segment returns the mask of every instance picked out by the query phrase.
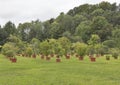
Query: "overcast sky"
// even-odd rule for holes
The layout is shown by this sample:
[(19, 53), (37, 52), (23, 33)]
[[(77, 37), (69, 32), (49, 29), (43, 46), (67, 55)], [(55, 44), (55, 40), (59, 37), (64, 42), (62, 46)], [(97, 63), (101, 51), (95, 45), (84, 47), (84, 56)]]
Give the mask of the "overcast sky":
[(108, 2), (112, 3), (116, 2), (117, 4), (120, 3), (120, 0), (0, 0), (0, 25), (4, 25), (7, 21), (11, 21), (15, 23), (15, 24), (22, 23), (28, 21), (39, 19), (40, 21), (44, 21), (48, 19), (57, 17), (58, 16), (60, 12), (64, 12), (65, 13), (67, 12), (71, 9), (82, 4), (89, 3), (89, 4), (93, 4), (98, 3), (102, 1), (110, 1)]

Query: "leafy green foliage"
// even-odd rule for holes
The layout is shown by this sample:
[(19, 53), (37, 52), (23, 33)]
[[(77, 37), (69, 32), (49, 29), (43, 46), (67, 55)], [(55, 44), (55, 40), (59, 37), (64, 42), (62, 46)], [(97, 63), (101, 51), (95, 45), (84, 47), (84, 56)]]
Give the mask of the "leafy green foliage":
[(112, 53), (112, 57), (117, 58), (118, 57), (120, 53), (119, 49), (113, 48), (111, 49), (110, 50), (111, 55)]
[(94, 46), (100, 42), (100, 37), (98, 35), (94, 34), (93, 34), (88, 42), (88, 44)]
[(103, 45), (107, 46), (109, 48), (115, 48), (116, 46), (116, 42), (113, 40), (107, 40), (103, 42)]
[(27, 47), (26, 47), (25, 51), (25, 55), (29, 57), (31, 57), (33, 53), (33, 51), (31, 47), (29, 46)]
[(113, 38), (116, 43), (116, 47), (120, 48), (120, 29), (117, 29), (113, 31), (112, 34)]
[(102, 45), (100, 43), (100, 37), (98, 35), (94, 34), (93, 34), (88, 42), (89, 46), (87, 50), (88, 54), (92, 54), (91, 55), (95, 54), (99, 54), (101, 50)]
[(11, 35), (16, 35), (17, 31), (16, 26), (15, 28), (15, 24), (10, 21), (6, 23), (4, 27), (3, 27), (5, 31), (6, 31), (8, 35), (13, 34)]
[(82, 57), (86, 55), (87, 47), (87, 45), (86, 44), (77, 42), (78, 43), (74, 43), (73, 46), (74, 49), (76, 53)]
[(31, 44), (32, 48), (34, 54), (39, 54), (40, 52), (39, 47), (40, 41), (38, 39), (34, 38), (31, 40)]
[(112, 27), (105, 18), (106, 17), (96, 16), (98, 17), (94, 17), (92, 23), (92, 27), (91, 25), (92, 29), (92, 33), (99, 35), (99, 36), (101, 39), (101, 41), (103, 41), (107, 39), (108, 39), (108, 37), (112, 35), (111, 31), (112, 32), (111, 28), (112, 30)]
[(65, 37), (62, 37), (58, 39), (58, 41), (62, 47), (64, 50), (65, 48), (65, 54), (70, 53), (70, 51), (71, 43), (69, 39)]
[(9, 42), (5, 44), (4, 44), (2, 48), (2, 54), (8, 57), (15, 57), (15, 55), (17, 52), (18, 48), (14, 46), (14, 44)]
[[(2, 28), (0, 25), (0, 45), (2, 45), (2, 46), (7, 42), (11, 42), (13, 43), (15, 47), (19, 48), (17, 53), (21, 53), (20, 54), (25, 51), (26, 47), (30, 45), (30, 48), (31, 46), (33, 52), (37, 54), (42, 53), (48, 54), (57, 53), (55, 49), (57, 49), (57, 44), (59, 49), (63, 49), (63, 53), (66, 54), (71, 52), (71, 43), (81, 42), (89, 45), (88, 48), (91, 49), (91, 54), (92, 52), (97, 53), (109, 53), (107, 52), (103, 52), (102, 49), (106, 49), (113, 48), (117, 49), (118, 48), (120, 49), (119, 29), (120, 29), (120, 10), (119, 6), (115, 3), (112, 4), (108, 2), (104, 1), (103, 2), (96, 4), (93, 5), (89, 4), (84, 4), (74, 8), (69, 11), (65, 14), (66, 13), (61, 12), (59, 16), (54, 19), (55, 18), (52, 18), (46, 21), (42, 22), (38, 20), (33, 21), (29, 22), (21, 23), (16, 28), (15, 24), (10, 21), (6, 23)], [(55, 42), (52, 40), (50, 39), (56, 39)], [(43, 50), (46, 50), (46, 52), (43, 52)], [(54, 43), (55, 45), (54, 45), (50, 43)], [(47, 41), (50, 40), (50, 42)], [(58, 51), (59, 53), (61, 52), (59, 51)], [(62, 37), (67, 37), (65, 38)], [(92, 35), (92, 39), (91, 37)], [(40, 46), (39, 44), (40, 42)], [(43, 44), (43, 48), (42, 46)]]
[(51, 25), (51, 27), (50, 31), (51, 37), (56, 39), (59, 38), (61, 33), (60, 34), (61, 30), (60, 32), (61, 28), (60, 30), (60, 24), (56, 22), (53, 22)]
[(85, 21), (81, 22), (78, 26), (75, 31), (75, 34), (81, 37), (84, 42), (86, 43), (90, 37), (91, 33), (91, 26), (90, 28), (91, 24), (91, 21)]
[(7, 39), (9, 35), (8, 34), (5, 30), (0, 28), (0, 45), (4, 45), (2, 44), (6, 43)]

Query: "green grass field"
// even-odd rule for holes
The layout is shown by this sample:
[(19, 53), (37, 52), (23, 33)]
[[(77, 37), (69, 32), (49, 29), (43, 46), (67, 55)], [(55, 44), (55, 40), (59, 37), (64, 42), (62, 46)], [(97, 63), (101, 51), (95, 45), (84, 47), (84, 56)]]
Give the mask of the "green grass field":
[(36, 59), (31, 58), (19, 57), (16, 58), (18, 59), (17, 63), (12, 63), (2, 55), (0, 55), (0, 85), (120, 85), (120, 59), (116, 60), (112, 58), (111, 59), (110, 61), (106, 61), (105, 58), (106, 57), (101, 57), (97, 58), (96, 62), (90, 62), (89, 58), (87, 57), (85, 57), (84, 61), (80, 61), (75, 57), (73, 56), (70, 60), (66, 60), (63, 56), (62, 61), (63, 62), (57, 63), (56, 64), (55, 58), (53, 58), (49, 61), (43, 60), (42, 61), (38, 55)]

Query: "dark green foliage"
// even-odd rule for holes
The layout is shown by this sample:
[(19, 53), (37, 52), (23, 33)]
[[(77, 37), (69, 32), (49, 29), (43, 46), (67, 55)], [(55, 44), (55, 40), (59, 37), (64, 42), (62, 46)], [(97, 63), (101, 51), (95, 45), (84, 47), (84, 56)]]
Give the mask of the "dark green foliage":
[(84, 42), (86, 43), (90, 37), (92, 33), (91, 28), (91, 21), (84, 21), (80, 23), (77, 27), (75, 31), (75, 33), (76, 35), (81, 37)]
[[(74, 8), (67, 12), (66, 14), (62, 12), (56, 19), (52, 18), (46, 21), (42, 22), (38, 20), (29, 22), (26, 22), (18, 25), (18, 27), (17, 27), (10, 21), (6, 23), (2, 28), (0, 25), (0, 45), (4, 45), (7, 41), (13, 42), (8, 38), (12, 37), (9, 35), (12, 35), (13, 37), (11, 38), (15, 38), (14, 36), (16, 36), (19, 40), (17, 44), (15, 44), (19, 46), (17, 47), (23, 46), (24, 49), (21, 48), (22, 51), (25, 50), (24, 42), (28, 43), (35, 38), (36, 39), (42, 42), (48, 40), (52, 38), (54, 39), (58, 39), (62, 37), (66, 37), (68, 39), (73, 43), (80, 42), (87, 44), (88, 44), (88, 40), (90, 40), (90, 37), (94, 34), (98, 36), (100, 41), (99, 40), (99, 44), (103, 44), (106, 48), (120, 48), (120, 10), (119, 6), (116, 5), (116, 3), (111, 4), (111, 3), (103, 1), (101, 3), (93, 5), (88, 4), (84, 4)], [(99, 48), (99, 45), (98, 46)], [(66, 52), (66, 49), (65, 50)]]
[(0, 45), (2, 45), (6, 43), (7, 42), (7, 38), (11, 35), (9, 34), (16, 35), (17, 35), (17, 30), (14, 24), (10, 21), (6, 23), (3, 27), (2, 29), (0, 25)]
[(3, 29), (0, 28), (0, 45), (3, 45), (7, 40), (8, 35), (9, 36), (7, 32)]
[(7, 33), (8, 35), (13, 34), (11, 35), (15, 35), (17, 32), (15, 25), (10, 21), (8, 22), (7, 22), (3, 28)]
[(29, 23), (22, 23), (24, 24), (19, 24), (18, 29), (19, 34), (21, 39), (24, 41), (29, 41), (29, 37), (28, 39), (29, 36), (29, 34), (31, 27), (30, 29), (31, 24)]
[(113, 29), (111, 24), (109, 24), (105, 17), (98, 16), (93, 18), (91, 28), (92, 26), (92, 33), (99, 35), (99, 36), (101, 39), (101, 41), (103, 41), (107, 39), (108, 39), (108, 36), (109, 38), (112, 34), (111, 31), (112, 33), (112, 29)]
[(116, 42), (113, 40), (107, 40), (103, 42), (103, 45), (108, 46), (106, 47), (112, 48), (116, 47)]

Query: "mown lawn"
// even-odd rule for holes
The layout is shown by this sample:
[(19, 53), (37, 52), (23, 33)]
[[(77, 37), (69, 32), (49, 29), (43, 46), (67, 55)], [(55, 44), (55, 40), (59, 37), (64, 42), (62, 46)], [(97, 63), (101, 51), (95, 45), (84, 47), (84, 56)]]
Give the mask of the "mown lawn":
[(17, 63), (12, 63), (2, 55), (0, 55), (0, 85), (120, 85), (120, 59), (116, 60), (112, 58), (111, 59), (110, 61), (106, 61), (104, 57), (97, 58), (97, 61), (95, 62), (90, 62), (89, 58), (87, 57), (85, 57), (84, 61), (80, 61), (75, 57), (73, 56), (70, 60), (66, 60), (63, 56), (61, 63), (57, 63), (55, 62), (55, 58), (53, 58), (49, 61), (43, 60), (42, 61), (38, 55), (36, 59), (31, 58), (19, 57), (16, 58), (18, 59)]

